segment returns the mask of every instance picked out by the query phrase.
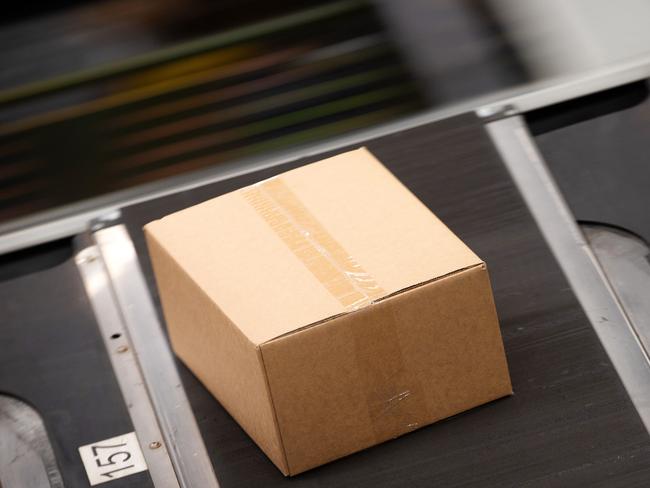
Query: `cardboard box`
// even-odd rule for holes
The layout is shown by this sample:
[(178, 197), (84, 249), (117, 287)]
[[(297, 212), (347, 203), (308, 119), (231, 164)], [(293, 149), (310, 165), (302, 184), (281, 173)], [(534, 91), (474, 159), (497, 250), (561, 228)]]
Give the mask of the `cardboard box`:
[(359, 149), (286, 173), (173, 214), (144, 227), (172, 344), (179, 356), (285, 475), (293, 475), (511, 393), (511, 386), (498, 323), (485, 264), (365, 149)]

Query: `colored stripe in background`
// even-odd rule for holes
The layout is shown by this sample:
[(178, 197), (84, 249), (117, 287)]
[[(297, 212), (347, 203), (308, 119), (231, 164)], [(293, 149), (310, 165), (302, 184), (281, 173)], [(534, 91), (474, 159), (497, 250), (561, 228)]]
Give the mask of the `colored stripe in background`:
[(3, 124), (0, 128), (0, 222), (74, 202), (260, 154), (269, 154), (381, 123), (425, 108), (428, 102), (393, 46), (371, 3), (352, 1), (310, 10), (241, 29), (231, 35), (221, 34), (142, 59), (140, 65), (134, 61), (68, 78), (67, 84), (59, 81), (14, 91), (12, 104), (7, 105), (11, 93), (0, 96), (0, 115), (23, 104), (43, 103), (42, 107), (55, 106), (60, 92), (79, 93), (79, 104), (64, 103), (60, 109), (50, 109)]

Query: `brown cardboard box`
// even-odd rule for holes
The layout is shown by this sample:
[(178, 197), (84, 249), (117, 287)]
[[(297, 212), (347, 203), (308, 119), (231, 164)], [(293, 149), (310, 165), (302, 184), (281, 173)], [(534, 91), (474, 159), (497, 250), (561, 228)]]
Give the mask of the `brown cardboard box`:
[(285, 475), (293, 475), (511, 393), (509, 376), (485, 264), (364, 148), (303, 167), (181, 211), (146, 225), (145, 231), (174, 350)]

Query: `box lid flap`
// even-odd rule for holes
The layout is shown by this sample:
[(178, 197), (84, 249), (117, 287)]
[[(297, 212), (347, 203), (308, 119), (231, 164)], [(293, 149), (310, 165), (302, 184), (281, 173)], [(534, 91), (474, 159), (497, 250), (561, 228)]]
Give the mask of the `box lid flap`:
[(146, 232), (157, 241), (254, 344), (259, 344), (297, 329), (358, 308), (407, 288), (480, 263), (480, 259), (365, 149), (359, 149), (287, 172), (279, 176), (213, 199), (170, 215), (146, 226)]

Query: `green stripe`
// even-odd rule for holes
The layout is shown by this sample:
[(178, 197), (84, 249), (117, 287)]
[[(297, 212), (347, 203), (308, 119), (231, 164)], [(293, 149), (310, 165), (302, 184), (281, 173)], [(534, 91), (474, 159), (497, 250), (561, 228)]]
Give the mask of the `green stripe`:
[[(277, 116), (261, 121), (252, 123), (238, 127), (235, 131), (244, 136), (256, 135), (281, 128), (316, 119), (329, 115), (388, 99), (404, 93), (411, 85), (406, 83), (371, 91), (358, 95), (356, 95), (297, 111)], [(214, 135), (218, 138), (218, 132)]]
[(241, 105), (236, 107), (236, 116), (244, 115), (274, 108), (284, 105), (286, 102), (293, 103), (310, 99), (310, 98), (329, 94), (345, 89), (367, 84), (387, 78), (402, 71), (399, 67), (391, 67), (389, 68), (383, 68), (330, 81), (321, 83), (311, 87), (303, 88), (288, 92), (283, 94), (271, 96), (262, 100)]
[[(392, 86), (371, 91), (318, 105), (301, 110), (273, 117), (233, 128), (222, 132), (222, 137), (219, 141), (220, 132), (214, 132), (216, 144), (205, 145), (201, 148), (194, 149), (190, 152), (206, 150), (224, 143), (230, 143), (244, 140), (249, 137), (264, 134), (275, 130), (318, 119), (331, 115), (344, 112), (353, 108), (363, 107), (369, 104), (387, 100), (402, 94), (411, 87), (408, 83)], [(163, 157), (142, 164), (141, 168), (155, 165), (168, 158)], [(224, 132), (228, 135), (223, 137)], [(138, 155), (137, 151), (134, 156)]]
[(342, 121), (338, 121), (330, 123), (314, 128), (301, 131), (272, 139), (272, 140), (251, 144), (242, 149), (227, 151), (216, 155), (220, 156), (226, 154), (230, 157), (240, 157), (248, 154), (280, 148), (306, 142), (311, 140), (324, 138), (335, 134), (360, 128), (378, 122), (383, 119), (414, 110), (417, 106), (412, 102), (407, 102), (392, 107), (371, 112)]
[[(214, 111), (214, 115), (209, 124), (206, 123), (204, 127), (211, 124), (219, 123), (283, 106), (289, 104), (310, 100), (315, 97), (331, 94), (347, 89), (366, 85), (374, 82), (388, 79), (393, 76), (403, 72), (402, 68), (393, 66), (386, 68), (381, 68), (332, 80), (308, 87), (300, 88), (284, 93), (273, 95), (263, 99), (245, 103), (237, 106), (219, 111)], [(134, 126), (144, 122), (138, 121), (137, 123), (120, 127), (120, 131), (127, 131)], [(160, 125), (153, 125), (140, 131), (146, 133), (158, 129)], [(180, 117), (167, 124), (175, 124), (189, 117)], [(144, 121), (151, 124), (151, 119)], [(175, 133), (162, 137), (169, 137)], [(197, 117), (205, 116), (201, 114)]]
[[(234, 160), (254, 154), (268, 151), (272, 151), (327, 138), (339, 134), (364, 128), (416, 110), (420, 105), (413, 102), (406, 102), (389, 108), (379, 109), (344, 120), (331, 122), (320, 126), (273, 138), (271, 140), (248, 144), (244, 147), (220, 152), (214, 154), (214, 163), (206, 163), (190, 170), (190, 172), (199, 170), (204, 167), (218, 164), (228, 160)], [(123, 173), (122, 178), (117, 177), (115, 181), (141, 176), (168, 167), (176, 166), (179, 170), (177, 174), (188, 172), (184, 167), (196, 160), (204, 159), (205, 155), (197, 158), (181, 160), (170, 165), (150, 167), (140, 171), (130, 171)], [(161, 179), (155, 177), (146, 181), (153, 181)]]
[(226, 45), (251, 39), (313, 21), (335, 16), (339, 14), (355, 10), (366, 5), (364, 1), (354, 0), (346, 0), (306, 10), (221, 33), (188, 42), (169, 48), (138, 56), (119, 62), (55, 78), (0, 92), (0, 104), (4, 104), (17, 101), (22, 99), (60, 90), (105, 77), (123, 73), (133, 70), (166, 62)]

